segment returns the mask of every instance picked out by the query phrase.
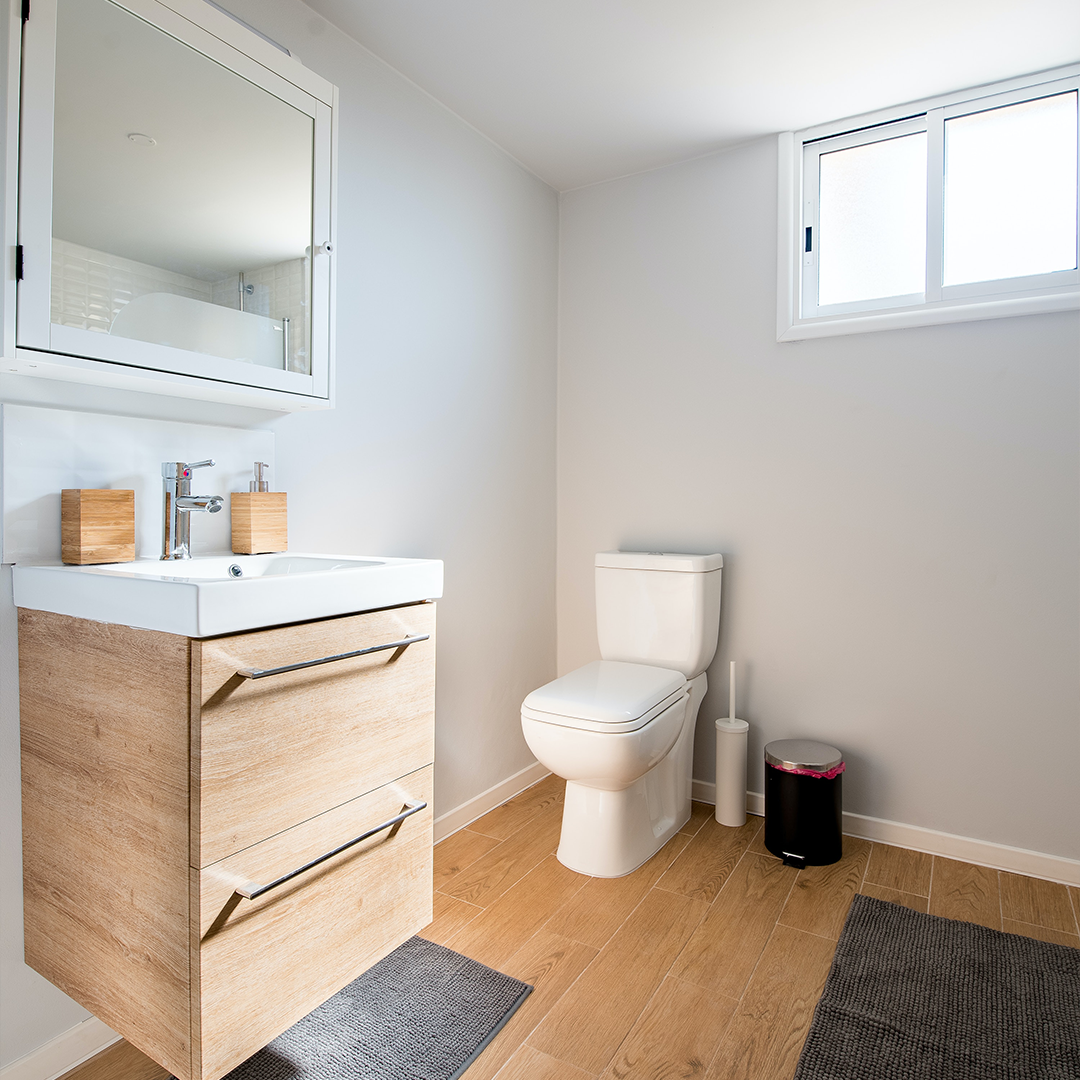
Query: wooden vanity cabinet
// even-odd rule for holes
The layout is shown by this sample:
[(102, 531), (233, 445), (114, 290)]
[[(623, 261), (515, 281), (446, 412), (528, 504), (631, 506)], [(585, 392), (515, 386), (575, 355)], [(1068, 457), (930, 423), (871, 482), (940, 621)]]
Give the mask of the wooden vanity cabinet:
[[(190, 638), (25, 609), (19, 611), (26, 962), (181, 1080), (217, 1080), (427, 924), (431, 920), (434, 604), (427, 603), (207, 639)], [(428, 806), (254, 899), (242, 897), (421, 803)], [(236, 673), (286, 666), (427, 634), (427, 641), (252, 680)]]

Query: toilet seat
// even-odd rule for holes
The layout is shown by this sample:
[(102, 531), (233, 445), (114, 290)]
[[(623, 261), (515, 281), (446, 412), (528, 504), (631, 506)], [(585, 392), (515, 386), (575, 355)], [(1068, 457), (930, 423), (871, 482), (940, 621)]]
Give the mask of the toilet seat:
[(595, 661), (531, 692), (522, 704), (522, 716), (535, 721), (580, 730), (616, 733), (636, 731), (662, 713), (685, 693), (687, 682), (682, 673), (668, 669), (617, 661)]

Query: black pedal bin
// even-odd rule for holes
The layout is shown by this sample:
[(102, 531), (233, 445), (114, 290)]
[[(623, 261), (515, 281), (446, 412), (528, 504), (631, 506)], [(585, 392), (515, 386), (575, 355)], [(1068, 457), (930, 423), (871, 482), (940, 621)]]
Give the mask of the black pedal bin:
[(825, 865), (837, 862), (842, 857), (842, 782), (843, 758), (835, 748), (806, 740), (784, 740), (766, 745), (765, 780), (765, 847), (791, 866)]

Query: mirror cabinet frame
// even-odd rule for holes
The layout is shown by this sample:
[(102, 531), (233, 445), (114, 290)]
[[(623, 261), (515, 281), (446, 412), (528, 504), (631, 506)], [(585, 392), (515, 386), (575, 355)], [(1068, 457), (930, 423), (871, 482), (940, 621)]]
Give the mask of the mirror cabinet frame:
[(108, 0), (115, 6), (156, 27), (312, 118), (314, 127), (311, 286), (311, 374), (273, 369), (157, 344), (51, 323), (53, 138), (56, 19), (57, 0), (33, 0), (31, 13), (22, 30), (22, 71), (18, 174), (18, 232), (22, 277), (17, 283), (15, 357), (5, 356), (4, 371), (286, 411), (333, 407), (333, 378), (335, 265), (334, 244), (337, 88), (261, 37), (201, 0)]

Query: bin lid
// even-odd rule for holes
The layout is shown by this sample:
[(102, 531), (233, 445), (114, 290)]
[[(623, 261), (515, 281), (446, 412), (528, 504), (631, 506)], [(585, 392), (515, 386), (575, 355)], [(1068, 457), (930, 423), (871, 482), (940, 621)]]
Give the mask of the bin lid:
[(837, 748), (820, 742), (801, 739), (771, 741), (765, 748), (765, 759), (768, 764), (785, 771), (802, 770), (821, 773), (828, 772), (843, 763), (843, 756)]

